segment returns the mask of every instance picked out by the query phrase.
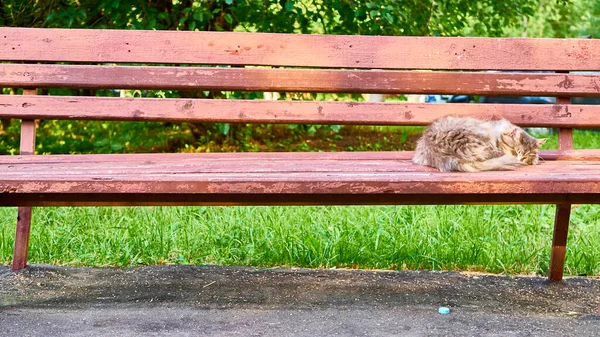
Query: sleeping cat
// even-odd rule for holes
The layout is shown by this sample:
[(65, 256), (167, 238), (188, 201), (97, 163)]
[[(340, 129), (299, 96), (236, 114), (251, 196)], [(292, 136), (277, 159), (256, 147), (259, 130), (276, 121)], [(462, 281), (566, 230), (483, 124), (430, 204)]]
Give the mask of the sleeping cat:
[(469, 117), (453, 117), (449, 116), (438, 119), (429, 125), (417, 143), (413, 161), (416, 164), (434, 167), (442, 171), (458, 171), (471, 172), (501, 170), (512, 170), (523, 165), (535, 165), (539, 162), (538, 149), (547, 139), (537, 139), (527, 134), (524, 130), (504, 119), (491, 121), (487, 121)]

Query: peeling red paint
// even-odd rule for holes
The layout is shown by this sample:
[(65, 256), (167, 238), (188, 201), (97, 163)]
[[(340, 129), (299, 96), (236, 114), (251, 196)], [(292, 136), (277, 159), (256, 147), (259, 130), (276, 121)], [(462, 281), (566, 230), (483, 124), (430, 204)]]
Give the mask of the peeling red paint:
[[(162, 99), (46, 96), (42, 97), (3, 95), (0, 107), (0, 118), (22, 118), (21, 156), (0, 156), (0, 205), (20, 205), (13, 270), (25, 267), (32, 206), (150, 205), (351, 204), (558, 203), (550, 278), (558, 281), (562, 276), (571, 203), (600, 203), (600, 150), (572, 150), (572, 127), (600, 127), (600, 106), (572, 106), (568, 97), (596, 97), (600, 91), (599, 75), (565, 73), (576, 70), (599, 70), (600, 40), (468, 38), (357, 36), (148, 31), (30, 29), (0, 27), (4, 40), (0, 47), (0, 61), (33, 61), (29, 64), (0, 64), (0, 87), (36, 87), (267, 91), (419, 94), (522, 95), (559, 97), (556, 105), (440, 104)], [(35, 119), (74, 119), (202, 122), (392, 125), (423, 125), (448, 114), (509, 120), (521, 126), (559, 127), (559, 151), (542, 151), (543, 163), (509, 172), (445, 173), (411, 163), (411, 152), (174, 154), (32, 156), (35, 151)], [(42, 61), (85, 63), (150, 63), (228, 65), (232, 68), (151, 67), (32, 64)], [(457, 70), (550, 70), (566, 72), (559, 74), (502, 73), (431, 71), (400, 71), (396, 69)], [(244, 68), (237, 65), (293, 66), (303, 69)], [(35, 95), (36, 89), (25, 89), (24, 95)]]

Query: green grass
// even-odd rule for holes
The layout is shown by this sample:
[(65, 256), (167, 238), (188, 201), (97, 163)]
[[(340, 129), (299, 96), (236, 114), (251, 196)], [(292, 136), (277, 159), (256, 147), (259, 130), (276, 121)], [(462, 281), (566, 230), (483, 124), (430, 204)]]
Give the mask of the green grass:
[[(600, 149), (600, 132), (596, 132), (585, 130), (575, 130), (573, 133), (573, 144), (575, 149)], [(547, 142), (543, 145), (542, 149), (547, 150), (554, 149), (558, 149), (558, 135), (555, 133), (551, 135), (534, 134), (532, 135), (538, 138), (548, 138)]]
[[(32, 263), (99, 266), (121, 266), (176, 263), (266, 266), (334, 267), (400, 269), (471, 270), (501, 273), (545, 273), (548, 268), (554, 206), (405, 206), (289, 207), (152, 207), (35, 208), (29, 256)], [(566, 265), (568, 274), (600, 274), (600, 214), (597, 207), (585, 205), (574, 209), (570, 231)], [(0, 260), (7, 264), (11, 259), (16, 209), (12, 208), (0, 209)]]
[[(512, 274), (545, 274), (548, 268), (554, 210), (553, 205), (517, 205), (513, 206), (376, 206), (318, 207), (145, 207), (35, 208), (30, 247), (30, 262), (68, 265), (121, 266), (176, 263), (266, 266), (333, 267), (401, 269), (470, 270)], [(573, 208), (566, 261), (566, 273), (572, 275), (600, 275), (600, 205), (584, 205)], [(16, 212), (15, 208), (0, 208), (0, 263), (7, 263), (11, 260)], [(588, 132), (575, 132), (575, 148), (600, 148), (600, 135)], [(552, 135), (544, 148), (556, 148), (556, 135)]]

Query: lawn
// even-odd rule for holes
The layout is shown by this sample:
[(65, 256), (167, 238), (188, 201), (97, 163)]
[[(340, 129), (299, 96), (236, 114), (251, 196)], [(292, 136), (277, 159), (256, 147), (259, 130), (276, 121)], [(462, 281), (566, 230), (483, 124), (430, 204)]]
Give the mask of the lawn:
[[(468, 270), (513, 274), (545, 274), (548, 269), (554, 211), (554, 205), (503, 206), (371, 206), (317, 207), (143, 207), (35, 208), (29, 255), (31, 263), (45, 263), (66, 265), (119, 266), (178, 263), (267, 266), (291, 266), (329, 268), (335, 267), (393, 269)], [(575, 206), (572, 214), (566, 262), (566, 273), (570, 275), (600, 275), (600, 207), (593, 205)], [(16, 213), (16, 208), (0, 208), (0, 263), (11, 261)], [(600, 148), (599, 134), (587, 132), (575, 132), (576, 148)], [(545, 148), (556, 148), (556, 136), (552, 136)]]

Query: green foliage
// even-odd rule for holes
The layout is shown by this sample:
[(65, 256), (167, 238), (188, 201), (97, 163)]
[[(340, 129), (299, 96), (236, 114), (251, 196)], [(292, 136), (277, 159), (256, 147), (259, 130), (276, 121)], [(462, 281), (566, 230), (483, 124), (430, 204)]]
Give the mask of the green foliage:
[[(136, 153), (159, 152), (236, 152), (279, 151), (378, 151), (411, 149), (417, 136), (417, 128), (402, 129), (385, 127), (350, 127), (311, 125), (243, 125), (221, 123), (196, 125), (188, 124), (128, 122), (78, 121), (55, 121), (50, 120), (42, 122), (38, 130), (36, 153), (41, 154), (96, 153)], [(17, 154), (19, 150), (19, 132), (20, 124), (16, 121), (5, 130), (0, 129), (4, 134), (0, 134), (0, 154)]]
[[(192, 138), (186, 125), (134, 122), (122, 122), (118, 123), (97, 121), (67, 121), (47, 120), (41, 122), (36, 143), (36, 153), (41, 154), (99, 153), (165, 152), (169, 151), (175, 148), (180, 149), (184, 148), (184, 144), (192, 142)], [(19, 149), (19, 141), (20, 123), (15, 120), (7, 130), (2, 130), (5, 134), (0, 136), (0, 154), (17, 154)]]
[(200, 30), (230, 31), (235, 30), (270, 32), (279, 32), (380, 35), (457, 35), (474, 19), (477, 23), (474, 31), (481, 34), (499, 35), (503, 28), (518, 23), (523, 15), (531, 16), (537, 2), (533, 0), (498, 1), (494, 0), (473, 1), (465, 0), (413, 1), (363, 0), (271, 0), (259, 1), (237, 0), (158, 0), (150, 1), (128, 0), (60, 0), (34, 1), (4, 0), (0, 16), (3, 25), (87, 28), (112, 28)]
[(567, 0), (563, 1), (547, 0), (540, 0), (538, 6), (531, 17), (524, 18), (521, 22), (511, 27), (506, 28), (506, 35), (513, 36), (540, 37), (563, 38), (591, 37), (600, 38), (600, 1), (594, 0)]

